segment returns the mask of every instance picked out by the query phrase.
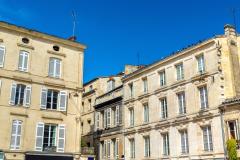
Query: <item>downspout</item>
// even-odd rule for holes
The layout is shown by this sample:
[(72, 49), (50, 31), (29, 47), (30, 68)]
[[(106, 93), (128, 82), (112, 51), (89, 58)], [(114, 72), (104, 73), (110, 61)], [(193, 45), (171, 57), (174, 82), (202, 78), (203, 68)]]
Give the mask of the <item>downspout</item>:
[(223, 146), (224, 152), (224, 160), (227, 160), (227, 151), (225, 143), (225, 139), (224, 126), (223, 113), (224, 115), (224, 108), (219, 108), (220, 112), (221, 125), (222, 137)]

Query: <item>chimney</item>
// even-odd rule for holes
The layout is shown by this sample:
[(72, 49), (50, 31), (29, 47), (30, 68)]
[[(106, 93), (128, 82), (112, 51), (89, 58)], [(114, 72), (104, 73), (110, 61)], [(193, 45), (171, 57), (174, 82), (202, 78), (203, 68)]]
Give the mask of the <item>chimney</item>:
[(77, 37), (76, 36), (72, 36), (67, 39), (71, 41), (76, 41)]
[(236, 37), (236, 31), (235, 27), (229, 24), (226, 24), (224, 27), (225, 35), (228, 36)]

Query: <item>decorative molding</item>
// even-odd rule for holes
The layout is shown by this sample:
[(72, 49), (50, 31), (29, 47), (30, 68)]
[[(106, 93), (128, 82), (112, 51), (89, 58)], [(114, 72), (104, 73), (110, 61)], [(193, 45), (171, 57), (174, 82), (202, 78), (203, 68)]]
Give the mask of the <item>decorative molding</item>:
[(18, 76), (13, 76), (13, 79), (20, 81), (28, 82), (32, 82), (32, 79), (31, 78), (27, 78)]
[(17, 116), (19, 116), (28, 118), (29, 117), (28, 114), (25, 113), (13, 112), (11, 110), (10, 115)]
[(29, 45), (18, 43), (17, 42), (17, 46), (29, 49), (34, 50), (34, 47)]
[(60, 116), (54, 116), (56, 115), (52, 116), (54, 115), (43, 114), (42, 117), (43, 119), (47, 119), (54, 120), (63, 121), (63, 118)]
[(53, 51), (47, 50), (47, 53), (59, 56), (66, 57), (66, 54), (65, 53), (61, 53)]
[(3, 39), (0, 39), (0, 43), (3, 43), (4, 42)]

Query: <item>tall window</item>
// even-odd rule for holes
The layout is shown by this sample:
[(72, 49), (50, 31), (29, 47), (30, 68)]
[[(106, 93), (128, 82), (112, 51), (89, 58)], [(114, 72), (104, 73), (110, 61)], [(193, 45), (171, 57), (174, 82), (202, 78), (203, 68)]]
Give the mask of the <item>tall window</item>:
[(48, 74), (50, 77), (59, 78), (61, 77), (61, 60), (56, 58), (50, 58), (49, 63), (49, 72)]
[(115, 125), (119, 125), (120, 121), (120, 108), (118, 104), (115, 109), (115, 115), (114, 122), (115, 120)]
[(130, 158), (135, 158), (135, 139), (129, 139), (130, 147)]
[(1, 69), (4, 65), (5, 51), (5, 47), (4, 46), (0, 46), (0, 67)]
[(88, 105), (88, 110), (90, 111), (92, 106), (92, 102), (91, 99), (88, 99), (88, 103), (89, 107)]
[(111, 156), (111, 140), (107, 141), (107, 157), (110, 158)]
[(177, 65), (176, 66), (177, 80), (181, 80), (184, 79), (184, 75), (183, 64), (182, 63)]
[(228, 131), (229, 139), (234, 139), (238, 140), (239, 139), (238, 126), (238, 121), (236, 120), (232, 120), (234, 121), (228, 121), (227, 123), (228, 127)]
[(23, 84), (17, 84), (13, 83), (11, 87), (11, 91), (10, 102), (11, 105), (21, 105), (26, 106), (26, 107), (30, 105), (31, 95), (31, 86), (27, 86)]
[(169, 137), (168, 133), (166, 133), (162, 135), (163, 141), (163, 154), (164, 156), (168, 156), (170, 154), (169, 143)]
[(28, 70), (28, 65), (29, 53), (25, 51), (20, 51), (19, 58), (18, 66), (18, 70), (21, 71), (27, 72)]
[(40, 121), (37, 125), (36, 141), (36, 145), (35, 147), (36, 151), (41, 151), (56, 152), (54, 151), (60, 152), (64, 152), (65, 140), (65, 125), (61, 124), (58, 125), (54, 124), (45, 124), (41, 122)]
[(167, 99), (166, 98), (162, 98), (160, 101), (161, 111), (161, 119), (166, 119), (168, 116), (167, 102)]
[(0, 160), (4, 160), (4, 153), (2, 152), (0, 152)]
[(130, 98), (133, 98), (133, 83), (130, 83), (129, 86)]
[(107, 83), (107, 91), (110, 91), (114, 89), (115, 87), (115, 81), (113, 80), (109, 80)]
[(100, 127), (100, 113), (98, 112), (97, 111), (95, 116), (97, 117), (95, 118), (96, 124), (96, 129), (99, 129)]
[(198, 72), (201, 74), (205, 72), (205, 68), (204, 57), (205, 56), (201, 55), (197, 57), (198, 67)]
[(144, 78), (143, 81), (143, 92), (146, 93), (148, 92), (148, 83), (147, 78)]
[(165, 71), (161, 71), (159, 74), (160, 78), (160, 86), (162, 86), (166, 85), (166, 82)]
[(144, 104), (144, 123), (148, 123), (149, 121), (149, 108), (148, 104)]
[(206, 126), (202, 128), (203, 132), (203, 139), (204, 147), (204, 151), (213, 151), (212, 135), (211, 130), (211, 126)]
[(41, 95), (41, 109), (48, 109), (53, 110), (66, 111), (67, 102), (67, 98), (68, 96), (66, 91), (59, 91), (50, 89), (42, 88)]
[(185, 114), (186, 112), (185, 96), (185, 93), (183, 92), (177, 94), (178, 99), (179, 113), (180, 114)]
[(181, 139), (181, 153), (183, 154), (187, 154), (189, 151), (188, 136), (187, 130), (182, 130), (184, 131), (180, 131)]
[(111, 126), (111, 108), (109, 108), (105, 110), (104, 113), (104, 120), (105, 128), (106, 128)]
[(56, 140), (57, 138), (57, 134), (56, 136), (57, 130), (57, 126), (55, 125), (50, 124), (46, 124), (44, 127), (44, 131), (43, 144), (43, 151), (53, 151), (51, 150), (55, 151), (57, 144)]
[(129, 120), (130, 127), (133, 127), (134, 125), (134, 110), (135, 109), (131, 108), (130, 107), (129, 112), (130, 122)]
[(114, 158), (117, 159), (119, 158), (119, 139), (115, 139), (113, 142), (114, 146)]
[(12, 150), (19, 150), (20, 148), (21, 139), (22, 125), (22, 121), (18, 120), (13, 120), (12, 127), (11, 139), (10, 148)]
[(207, 108), (208, 108), (208, 97), (207, 88), (208, 87), (204, 86), (199, 88), (200, 100), (201, 109), (203, 110)]
[(150, 157), (150, 138), (151, 137), (148, 136), (144, 137), (144, 157)]

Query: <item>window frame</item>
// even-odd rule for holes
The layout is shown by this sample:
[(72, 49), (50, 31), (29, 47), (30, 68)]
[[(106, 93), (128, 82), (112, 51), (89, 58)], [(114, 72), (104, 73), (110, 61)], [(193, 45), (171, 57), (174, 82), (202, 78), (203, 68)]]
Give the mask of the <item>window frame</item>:
[(184, 68), (183, 63), (180, 63), (175, 65), (176, 71), (176, 79), (177, 81), (184, 80)]
[(208, 93), (207, 86), (206, 85), (198, 87), (199, 93), (200, 107), (201, 110), (205, 110), (209, 108), (208, 95)]
[(130, 151), (130, 158), (134, 159), (135, 157), (135, 140), (136, 139), (133, 138), (129, 139)]
[(144, 115), (143, 122), (145, 123), (149, 123), (149, 107), (148, 103), (144, 103), (143, 106), (144, 111), (143, 114), (144, 114), (143, 117)]
[(189, 152), (189, 146), (188, 135), (188, 131), (186, 130), (181, 130), (180, 133), (181, 147), (181, 154), (188, 154)]
[(159, 71), (159, 79), (160, 87), (162, 87), (166, 85), (166, 74), (165, 70), (161, 70), (163, 71)]
[[(15, 118), (12, 122), (11, 136), (10, 144), (10, 150), (20, 150), (22, 141), (21, 142), (22, 133), (22, 129), (23, 121), (21, 120), (17, 120)], [(15, 133), (13, 129), (13, 127), (14, 129), (14, 124), (16, 128)], [(19, 144), (17, 144), (18, 140), (19, 137)], [(15, 144), (11, 144), (13, 141), (14, 143)], [(20, 128), (20, 132), (19, 130)], [(14, 141), (13, 139), (14, 137)]]
[(151, 157), (151, 149), (150, 144), (151, 146), (150, 140), (150, 136), (146, 136), (142, 137), (144, 138), (144, 157), (147, 158)]
[(197, 56), (196, 55), (197, 63), (197, 70), (199, 74), (203, 74), (204, 73), (206, 69), (205, 62), (204, 54), (203, 53), (201, 54)]
[[(167, 97), (164, 97), (160, 99), (160, 119), (162, 119), (163, 120), (168, 118), (168, 110)], [(165, 103), (162, 103), (163, 102)]]
[[(24, 50), (20, 50), (19, 54), (18, 65), (18, 71), (24, 72), (28, 72), (29, 66), (29, 61), (30, 53), (29, 52)], [(22, 64), (20, 64), (20, 58), (22, 55)], [(26, 62), (26, 58), (27, 58), (27, 62)], [(26, 64), (26, 65), (25, 67), (25, 62)]]
[(181, 92), (177, 93), (178, 105), (179, 110), (178, 111), (179, 115), (183, 115), (186, 114), (186, 98), (184, 90), (183, 92)]
[(3, 68), (5, 63), (6, 47), (4, 45), (0, 45), (0, 50), (4, 51), (3, 52), (2, 63), (0, 63), (0, 68)]
[[(208, 126), (203, 126), (202, 128), (203, 144), (203, 148), (205, 152), (212, 152), (213, 150), (213, 145), (212, 132), (212, 128), (209, 124)], [(206, 130), (206, 135), (205, 132), (205, 128)], [(206, 138), (208, 139), (205, 139)]]
[(163, 142), (162, 140), (163, 144), (163, 154), (162, 152), (163, 156), (169, 156), (170, 154), (169, 138), (169, 133), (167, 132), (168, 133), (164, 133), (162, 134), (162, 138)]
[[(48, 74), (49, 77), (54, 78), (60, 79), (62, 76), (62, 59), (61, 59), (54, 57), (50, 57), (49, 59)], [(52, 76), (50, 72), (51, 67), (50, 67), (52, 60), (53, 62), (53, 71)], [(57, 75), (57, 61), (59, 64), (59, 75)]]

